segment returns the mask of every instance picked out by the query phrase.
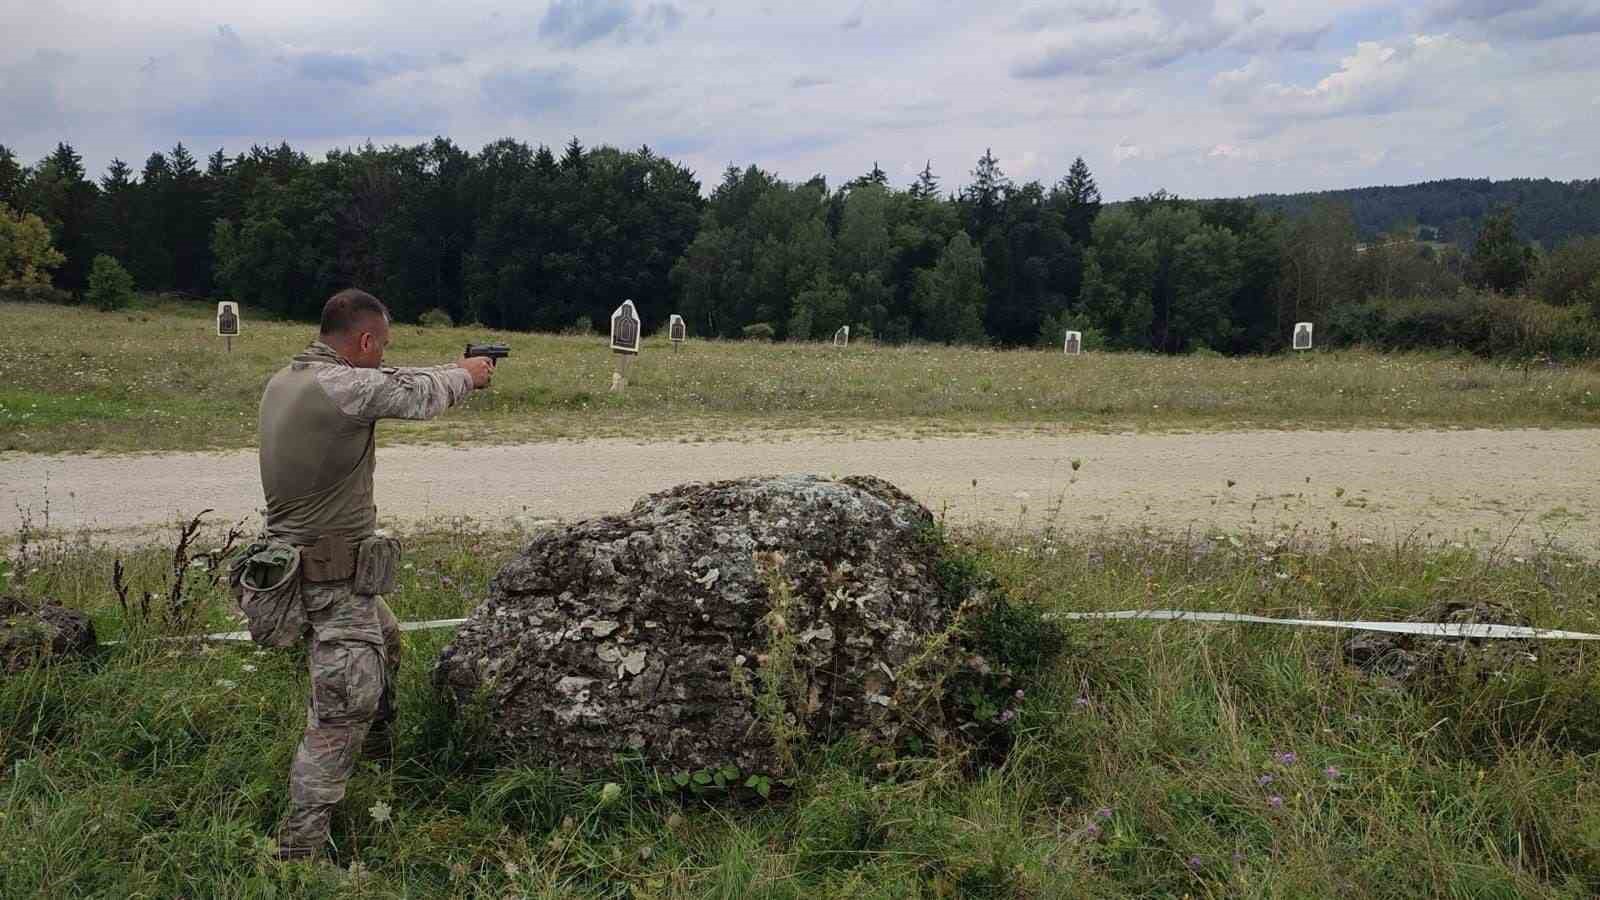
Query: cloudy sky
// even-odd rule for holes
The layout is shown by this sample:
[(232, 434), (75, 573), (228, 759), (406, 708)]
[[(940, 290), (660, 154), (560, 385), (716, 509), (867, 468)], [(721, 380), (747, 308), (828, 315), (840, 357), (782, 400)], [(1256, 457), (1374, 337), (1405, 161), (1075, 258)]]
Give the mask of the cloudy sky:
[(200, 154), (283, 140), (310, 152), (365, 142), (410, 144), (440, 133), (473, 150), (502, 135), (557, 145), (576, 135), (587, 145), (649, 146), (687, 163), (711, 184), (726, 165), (755, 163), (794, 179), (821, 172), (834, 184), (879, 164), (902, 186), (929, 160), (948, 188), (965, 182), (977, 156), (990, 146), (1012, 178), (1054, 181), (1081, 154), (1110, 200), (1165, 189), (1189, 198), (1318, 189), (1467, 176), (1600, 177), (1600, 0), (1216, 0), (1076, 0), (1026, 3), (874, 0), (771, 3), (716, 0), (533, 0), (529, 2), (386, 0), (2, 0), (7, 36), (0, 50), (0, 140), (30, 162), (69, 139), (96, 174), (116, 155), (138, 167), (149, 152), (180, 140)]

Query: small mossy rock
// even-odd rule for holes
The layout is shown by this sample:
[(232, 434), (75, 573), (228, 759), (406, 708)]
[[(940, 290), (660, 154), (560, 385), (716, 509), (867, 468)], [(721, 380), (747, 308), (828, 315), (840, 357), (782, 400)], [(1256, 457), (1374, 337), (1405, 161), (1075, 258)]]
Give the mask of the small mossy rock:
[[(1504, 670), (1535, 660), (1530, 640), (1441, 637), (1379, 633), (1364, 633), (1345, 639), (1342, 652), (1346, 661), (1367, 673), (1409, 685), (1433, 678), (1450, 678), (1469, 667), (1481, 673)], [(1526, 616), (1504, 605), (1488, 601), (1467, 602), (1445, 601), (1431, 606), (1411, 618), (1413, 622), (1453, 624), (1492, 624), (1528, 627), (1532, 624)]]
[(67, 657), (91, 655), (97, 645), (93, 624), (86, 614), (48, 602), (33, 604), (14, 598), (0, 598), (0, 670), (7, 674), (15, 674), (27, 668)]
[[(937, 577), (941, 551), (929, 510), (881, 479), (786, 476), (686, 485), (642, 499), (628, 514), (576, 523), (539, 536), (491, 580), (488, 596), (441, 652), (433, 677), (458, 711), (471, 707), (494, 745), (572, 771), (591, 771), (614, 766), (619, 754), (636, 756), (664, 770), (691, 772), (732, 764), (745, 772), (782, 773), (786, 763), (773, 734), (787, 730), (818, 742), (853, 736), (872, 744), (893, 740), (901, 707), (920, 707), (921, 663), (955, 652), (929, 643), (951, 623), (961, 601)], [(764, 719), (758, 699), (767, 688), (772, 677), (785, 711), (776, 729), (770, 692)], [(792, 676), (775, 678), (782, 658), (792, 660)]]

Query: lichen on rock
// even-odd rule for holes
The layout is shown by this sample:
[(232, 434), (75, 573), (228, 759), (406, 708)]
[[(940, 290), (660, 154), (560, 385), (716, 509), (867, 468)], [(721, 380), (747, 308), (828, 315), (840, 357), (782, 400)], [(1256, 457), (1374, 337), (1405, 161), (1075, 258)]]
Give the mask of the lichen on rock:
[(15, 674), (33, 666), (69, 657), (90, 655), (96, 648), (96, 637), (92, 622), (85, 613), (48, 602), (30, 603), (16, 598), (0, 597), (0, 673)]
[(791, 765), (786, 740), (828, 741), (850, 735), (872, 744), (893, 741), (905, 710), (921, 707), (919, 673), (930, 657), (955, 652), (937, 640), (954, 621), (961, 599), (940, 581), (941, 543), (932, 536), (934, 519), (924, 507), (881, 479), (786, 476), (686, 485), (644, 498), (626, 514), (570, 524), (537, 537), (490, 582), (489, 595), (441, 652), (434, 680), (456, 706), (477, 709), (493, 744), (571, 770), (600, 770), (631, 753), (660, 768), (687, 772), (732, 764), (745, 772), (782, 773)]

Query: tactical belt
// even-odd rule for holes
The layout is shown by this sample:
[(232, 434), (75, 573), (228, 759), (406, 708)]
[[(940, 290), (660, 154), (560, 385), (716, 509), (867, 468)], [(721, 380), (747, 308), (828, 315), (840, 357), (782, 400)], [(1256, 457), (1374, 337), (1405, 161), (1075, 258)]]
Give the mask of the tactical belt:
[(301, 549), (301, 569), (304, 580), (313, 583), (352, 581), (352, 590), (360, 594), (381, 594), (395, 589), (401, 550), (398, 540), (376, 533), (355, 543), (346, 538), (324, 535), (311, 545)]
[(304, 580), (315, 583), (323, 583), (349, 580), (355, 574), (358, 552), (356, 546), (347, 538), (330, 535), (322, 535), (311, 546), (301, 548), (301, 566)]

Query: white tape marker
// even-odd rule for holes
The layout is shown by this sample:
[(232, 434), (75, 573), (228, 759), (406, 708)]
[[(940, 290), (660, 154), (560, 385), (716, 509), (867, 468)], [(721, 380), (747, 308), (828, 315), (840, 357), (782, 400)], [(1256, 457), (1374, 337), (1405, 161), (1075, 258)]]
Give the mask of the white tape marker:
[(1535, 639), (1592, 641), (1600, 639), (1600, 635), (1578, 632), (1494, 624), (1391, 622), (1293, 619), (1266, 617), (1246, 614), (1173, 610), (1123, 610), (1125, 611), (1046, 614), (1047, 618), (1074, 620), (1158, 620), (1244, 623), (1344, 629), (1450, 638)]
[[(1134, 620), (1242, 623), (1355, 630), (1445, 638), (1521, 639), (1595, 641), (1600, 640), (1600, 635), (1569, 631), (1494, 624), (1355, 621), (1276, 618), (1237, 613), (1166, 610), (1124, 610), (1120, 611), (1046, 614), (1047, 619), (1070, 620)], [(466, 618), (401, 623), (400, 629), (407, 632), (461, 626)], [(252, 639), (247, 631), (200, 635), (203, 640), (247, 642)]]
[[(467, 621), (466, 619), (448, 619), (417, 622), (400, 623), (400, 630), (406, 632), (459, 626)], [(215, 633), (195, 636), (199, 639), (214, 641), (250, 642), (251, 638), (249, 631), (236, 631), (238, 632)]]

